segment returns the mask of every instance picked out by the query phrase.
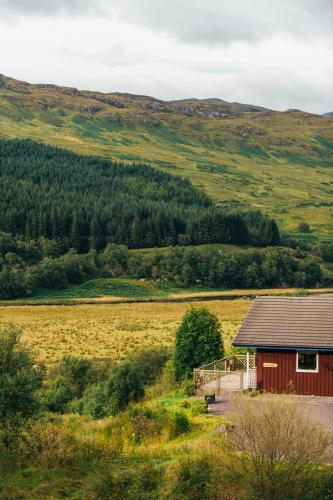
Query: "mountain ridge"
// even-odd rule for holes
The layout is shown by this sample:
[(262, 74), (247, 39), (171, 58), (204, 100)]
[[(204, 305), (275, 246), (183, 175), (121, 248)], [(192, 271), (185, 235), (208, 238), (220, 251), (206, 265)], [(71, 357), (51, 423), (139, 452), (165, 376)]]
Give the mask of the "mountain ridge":
[(90, 98), (98, 98), (98, 96), (103, 96), (107, 97), (116, 96), (137, 100), (145, 99), (167, 105), (178, 104), (202, 104), (223, 106), (236, 106), (245, 111), (266, 111), (276, 113), (282, 113), (294, 111), (311, 115), (321, 116), (332, 115), (333, 112), (324, 113), (322, 115), (298, 109), (290, 108), (280, 111), (263, 106), (244, 103), (236, 101), (229, 101), (216, 97), (203, 98), (193, 97), (174, 99), (162, 99), (144, 94), (136, 94), (127, 92), (115, 91), (106, 92), (100, 91), (93, 91), (86, 89), (79, 89), (76, 87), (46, 83), (31, 83), (13, 78), (0, 73), (0, 86), (14, 91), (32, 88), (53, 90), (68, 95)]

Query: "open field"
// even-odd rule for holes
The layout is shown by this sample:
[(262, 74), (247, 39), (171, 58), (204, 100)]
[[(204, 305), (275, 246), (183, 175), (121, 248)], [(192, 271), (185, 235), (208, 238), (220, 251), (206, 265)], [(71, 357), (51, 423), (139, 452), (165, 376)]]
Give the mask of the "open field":
[(85, 154), (95, 154), (126, 162), (145, 162), (168, 172), (190, 178), (194, 184), (203, 188), (217, 203), (227, 207), (249, 207), (258, 208), (275, 217), (284, 230), (296, 232), (300, 222), (307, 221), (313, 230), (312, 236), (325, 239), (331, 237), (333, 225), (332, 176), (333, 154), (333, 119), (298, 111), (277, 112), (238, 104), (191, 101), (180, 104), (159, 101), (149, 97), (130, 96), (125, 94), (105, 94), (55, 87), (32, 85), (0, 76), (0, 136), (7, 138), (30, 138)]
[[(37, 360), (48, 364), (52, 364), (66, 355), (71, 355), (101, 358), (110, 357), (115, 360), (122, 359), (133, 350), (154, 345), (173, 346), (175, 330), (189, 305), (185, 303), (137, 303), (129, 304), (58, 306), (24, 306), (0, 307), (0, 324), (9, 323), (14, 323), (23, 330), (23, 342), (30, 347)], [(226, 348), (230, 347), (230, 342), (251, 305), (251, 301), (247, 298), (229, 301), (207, 301), (204, 305), (217, 315), (221, 321)], [(193, 305), (203, 305), (194, 301)]]

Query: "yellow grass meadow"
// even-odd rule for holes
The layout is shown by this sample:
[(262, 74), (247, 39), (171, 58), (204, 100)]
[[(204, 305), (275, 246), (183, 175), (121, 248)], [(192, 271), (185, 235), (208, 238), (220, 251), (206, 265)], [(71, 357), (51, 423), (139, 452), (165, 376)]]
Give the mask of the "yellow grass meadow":
[(11, 322), (23, 330), (22, 340), (31, 350), (36, 360), (48, 364), (52, 364), (66, 355), (83, 356), (97, 358), (110, 358), (114, 360), (120, 360), (133, 351), (145, 347), (162, 345), (173, 346), (175, 331), (187, 309), (192, 306), (203, 305), (217, 315), (221, 323), (226, 348), (230, 347), (230, 343), (251, 305), (251, 299), (239, 299), (235, 300), (209, 301), (202, 303), (143, 303), (121, 304), (97, 304), (69, 306), (10, 306), (0, 307), (0, 326)]

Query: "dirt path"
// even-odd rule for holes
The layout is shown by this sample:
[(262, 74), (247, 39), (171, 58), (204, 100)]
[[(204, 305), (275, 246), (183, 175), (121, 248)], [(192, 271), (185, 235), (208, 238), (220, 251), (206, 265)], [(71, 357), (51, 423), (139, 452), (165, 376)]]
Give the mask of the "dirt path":
[(309, 410), (313, 417), (315, 419), (322, 423), (322, 424), (326, 430), (333, 434), (333, 397), (315, 397), (301, 396), (297, 398), (299, 402), (304, 408)]
[(220, 416), (222, 417), (228, 415), (231, 409), (230, 398), (216, 398), (216, 403), (208, 405), (208, 411), (209, 415), (216, 416)]

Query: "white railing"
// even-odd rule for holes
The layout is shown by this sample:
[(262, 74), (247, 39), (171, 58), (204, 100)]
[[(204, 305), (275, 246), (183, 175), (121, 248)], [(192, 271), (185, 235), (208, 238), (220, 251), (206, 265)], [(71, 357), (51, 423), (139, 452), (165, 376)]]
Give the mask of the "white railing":
[(231, 355), (218, 360), (217, 360), (199, 367), (197, 370), (215, 370), (232, 371), (246, 369), (247, 367), (247, 363), (249, 363), (249, 368), (251, 369), (255, 368), (255, 355)]
[(219, 396), (223, 396), (231, 393), (240, 392), (246, 389), (256, 389), (256, 379), (255, 356), (247, 354), (248, 355), (235, 355), (226, 357), (208, 364), (204, 365), (199, 368), (194, 370), (194, 377), (199, 395), (200, 394), (214, 393)]
[(252, 368), (247, 372), (243, 372), (243, 389), (256, 389), (257, 387), (257, 383), (256, 368)]

